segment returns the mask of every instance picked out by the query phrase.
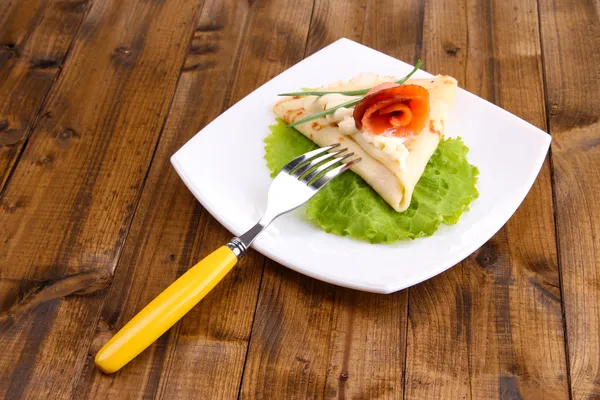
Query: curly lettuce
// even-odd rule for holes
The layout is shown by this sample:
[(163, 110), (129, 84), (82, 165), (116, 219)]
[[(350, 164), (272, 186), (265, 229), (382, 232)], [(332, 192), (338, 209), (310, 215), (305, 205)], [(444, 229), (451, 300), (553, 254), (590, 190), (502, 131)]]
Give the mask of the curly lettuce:
[[(478, 197), (476, 186), (479, 170), (467, 161), (468, 148), (460, 138), (446, 138), (441, 141), (415, 188), (410, 206), (406, 211), (399, 213), (392, 208), (360, 177), (351, 171), (346, 171), (323, 188), (308, 202), (307, 215), (317, 224), (327, 232), (375, 243), (387, 243), (433, 235), (442, 223), (451, 225), (457, 223), (463, 212), (468, 210), (470, 203)], [(294, 128), (288, 128), (282, 120), (277, 119), (277, 123), (270, 127), (271, 133), (265, 140), (265, 159), (273, 177), (289, 160), (318, 147)]]

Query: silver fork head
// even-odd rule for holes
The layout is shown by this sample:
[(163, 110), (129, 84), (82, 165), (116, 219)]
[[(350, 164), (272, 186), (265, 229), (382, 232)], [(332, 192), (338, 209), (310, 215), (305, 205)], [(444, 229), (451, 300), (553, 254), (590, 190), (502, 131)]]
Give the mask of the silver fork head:
[(360, 157), (352, 159), (353, 153), (346, 153), (347, 149), (339, 149), (339, 144), (334, 144), (304, 154), (294, 159), (284, 166), (274, 179), (269, 189), (267, 210), (265, 217), (274, 217), (290, 211), (298, 207), (307, 201), (329, 182), (334, 178), (360, 161)]
[[(334, 144), (304, 154), (294, 159), (283, 167), (273, 180), (269, 189), (267, 208), (262, 218), (249, 230), (238, 238), (234, 238), (227, 245), (238, 258), (242, 256), (253, 241), (276, 217), (295, 209), (307, 201), (329, 182), (334, 178), (360, 161), (360, 157), (350, 160), (353, 153), (344, 154), (348, 149), (337, 149), (340, 144)], [(337, 151), (330, 152), (333, 148)]]

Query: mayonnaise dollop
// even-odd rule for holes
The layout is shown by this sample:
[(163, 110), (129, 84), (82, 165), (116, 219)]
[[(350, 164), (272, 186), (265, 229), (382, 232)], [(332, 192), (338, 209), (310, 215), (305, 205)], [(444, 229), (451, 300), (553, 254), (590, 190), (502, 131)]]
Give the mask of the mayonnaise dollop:
[[(347, 96), (335, 93), (337, 94), (329, 94), (318, 97), (316, 96), (306, 96), (304, 107), (310, 113), (315, 113), (323, 111), (358, 98), (357, 96)], [(325, 117), (328, 122), (338, 125), (342, 134), (347, 135), (351, 135), (357, 133), (358, 131), (355, 125), (353, 115), (354, 107), (349, 108), (341, 107)]]
[(404, 170), (406, 166), (406, 162), (409, 154), (409, 152), (405, 144), (406, 138), (391, 136), (387, 136), (383, 134), (373, 134), (368, 131), (364, 130), (359, 133), (366, 141), (385, 153), (394, 161), (399, 163), (400, 169)]

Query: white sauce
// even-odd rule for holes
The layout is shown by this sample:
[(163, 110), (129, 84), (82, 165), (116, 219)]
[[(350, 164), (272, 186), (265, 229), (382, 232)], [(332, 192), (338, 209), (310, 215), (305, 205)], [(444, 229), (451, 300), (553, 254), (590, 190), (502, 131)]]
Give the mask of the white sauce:
[(387, 136), (383, 134), (375, 135), (368, 131), (364, 130), (360, 132), (360, 133), (365, 140), (376, 148), (384, 152), (393, 160), (399, 163), (401, 169), (405, 169), (409, 152), (405, 145), (406, 138), (391, 136)]

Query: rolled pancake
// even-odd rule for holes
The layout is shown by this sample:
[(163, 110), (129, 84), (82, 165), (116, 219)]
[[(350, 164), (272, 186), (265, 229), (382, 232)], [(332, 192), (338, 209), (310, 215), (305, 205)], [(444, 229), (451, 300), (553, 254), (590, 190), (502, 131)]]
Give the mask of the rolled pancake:
[[(344, 135), (336, 123), (331, 123), (324, 117), (297, 125), (295, 128), (321, 147), (339, 143), (363, 160), (353, 166), (352, 170), (360, 176), (392, 207), (400, 213), (409, 207), (414, 189), (430, 158), (436, 150), (444, 131), (445, 122), (456, 93), (457, 81), (450, 76), (437, 76), (432, 78), (422, 79), (411, 79), (405, 83), (419, 85), (428, 90), (430, 97), (430, 110), (429, 121), (423, 130), (418, 134), (403, 143), (409, 153), (405, 160), (404, 165), (385, 151), (368, 141), (366, 136), (360, 132)], [(286, 97), (275, 104), (273, 111), (288, 124), (292, 123), (311, 114), (305, 108), (307, 97)], [(357, 78), (345, 84), (339, 82), (323, 90), (353, 90), (373, 86), (380, 83), (394, 81), (392, 77), (377, 77), (376, 81), (367, 86), (357, 85)]]

